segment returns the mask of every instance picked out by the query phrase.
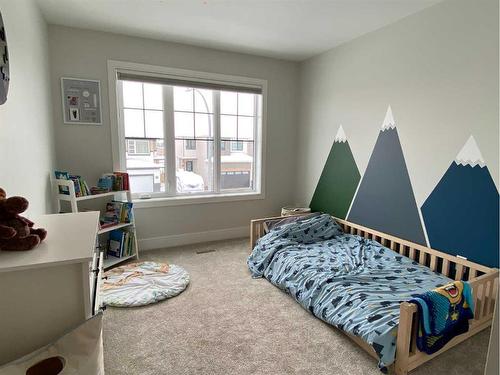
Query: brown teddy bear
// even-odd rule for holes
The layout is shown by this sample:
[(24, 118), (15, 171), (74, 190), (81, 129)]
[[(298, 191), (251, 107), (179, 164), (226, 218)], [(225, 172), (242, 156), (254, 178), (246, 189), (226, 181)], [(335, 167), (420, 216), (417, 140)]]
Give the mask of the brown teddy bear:
[(37, 229), (33, 229), (34, 223), (27, 219), (19, 215), (27, 209), (29, 204), (25, 198), (17, 196), (6, 198), (6, 192), (0, 187), (0, 250), (15, 251), (31, 250), (44, 240), (47, 234), (46, 230), (41, 228)]

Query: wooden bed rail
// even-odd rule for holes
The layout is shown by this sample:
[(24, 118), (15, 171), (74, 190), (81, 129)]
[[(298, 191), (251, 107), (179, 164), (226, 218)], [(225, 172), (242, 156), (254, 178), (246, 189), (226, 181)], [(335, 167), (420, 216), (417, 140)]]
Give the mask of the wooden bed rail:
[(284, 217), (279, 216), (277, 217), (273, 217), (257, 219), (251, 220), (250, 233), (250, 244), (252, 249), (253, 249), (258, 239), (264, 235), (265, 233), (264, 226), (265, 222), (270, 221), (275, 221), (283, 219)]
[[(396, 375), (405, 375), (412, 370), (491, 325), (499, 290), (499, 270), (472, 262), (461, 257), (448, 254), (372, 229), (342, 219), (334, 218), (346, 233), (355, 235), (374, 240), (396, 252), (409, 258), (437, 272), (454, 280), (468, 281), (470, 285), (474, 302), (474, 318), (469, 323), (469, 331), (452, 339), (446, 346), (436, 353), (428, 355), (419, 351), (416, 346), (418, 323), (417, 305), (406, 302), (401, 303), (397, 342), (396, 346), (397, 350), (394, 368)], [(251, 221), (250, 240), (252, 249), (255, 245), (257, 240), (265, 234), (265, 222), (282, 220), (284, 217), (270, 217)], [(372, 348), (358, 337), (348, 335), (372, 356), (376, 356)]]
[(416, 305), (404, 301), (400, 306), (400, 318), (398, 328), (396, 361), (394, 365), (395, 375), (405, 375), (412, 370), (442, 353), (452, 348), (472, 336), (489, 327), (492, 321), (495, 308), (495, 304), (498, 299), (498, 289), (499, 273), (497, 269), (492, 272), (488, 273), (469, 281), (472, 291), (472, 295), (474, 303), (474, 318), (469, 321), (469, 331), (452, 339), (446, 346), (439, 351), (431, 355), (428, 355), (419, 351), (416, 345), (417, 333), (419, 322)]
[(440, 273), (455, 280), (471, 280), (479, 275), (492, 272), (494, 269), (472, 262), (458, 256), (455, 256), (435, 250), (420, 244), (415, 243), (353, 223), (340, 219), (335, 218), (338, 223), (342, 226), (344, 232), (361, 236), (368, 239), (372, 239), (393, 250), (416, 261), (432, 270)]

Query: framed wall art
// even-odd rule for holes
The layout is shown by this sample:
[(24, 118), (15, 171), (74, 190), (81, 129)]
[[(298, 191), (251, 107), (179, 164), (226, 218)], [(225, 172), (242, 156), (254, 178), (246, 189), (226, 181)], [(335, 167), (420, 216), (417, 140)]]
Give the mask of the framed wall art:
[(61, 80), (63, 117), (65, 124), (76, 124), (99, 125), (103, 124), (102, 123), (100, 81), (96, 80), (62, 77)]

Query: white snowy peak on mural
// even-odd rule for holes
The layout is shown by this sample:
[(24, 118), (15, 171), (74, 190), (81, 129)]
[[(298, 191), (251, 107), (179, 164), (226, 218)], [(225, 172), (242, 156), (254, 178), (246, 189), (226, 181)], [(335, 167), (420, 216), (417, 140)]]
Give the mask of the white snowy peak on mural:
[(483, 168), (486, 164), (484, 159), (475, 140), (473, 136), (471, 135), (465, 144), (457, 155), (455, 161), (458, 165), (462, 165), (464, 166), (469, 165), (472, 167), (478, 165)]
[(389, 104), (383, 123), (381, 129), (381, 131), (384, 131), (390, 129), (394, 129), (396, 126), (392, 111), (391, 107)]
[(341, 124), (338, 129), (337, 133), (335, 137), (334, 142), (342, 143), (347, 141), (347, 138), (343, 128)]

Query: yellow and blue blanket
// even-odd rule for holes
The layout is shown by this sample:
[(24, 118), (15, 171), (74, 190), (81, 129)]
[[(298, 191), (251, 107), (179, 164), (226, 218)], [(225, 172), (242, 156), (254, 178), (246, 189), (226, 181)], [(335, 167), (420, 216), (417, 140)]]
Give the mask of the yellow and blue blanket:
[(455, 336), (468, 332), (469, 324), (468, 320), (473, 318), (473, 314), (474, 306), (470, 287), (468, 282), (456, 281), (414, 297), (410, 302), (414, 303), (418, 306), (419, 316), (419, 329), (417, 337), (417, 346), (419, 350), (428, 354), (432, 354), (438, 351)]

